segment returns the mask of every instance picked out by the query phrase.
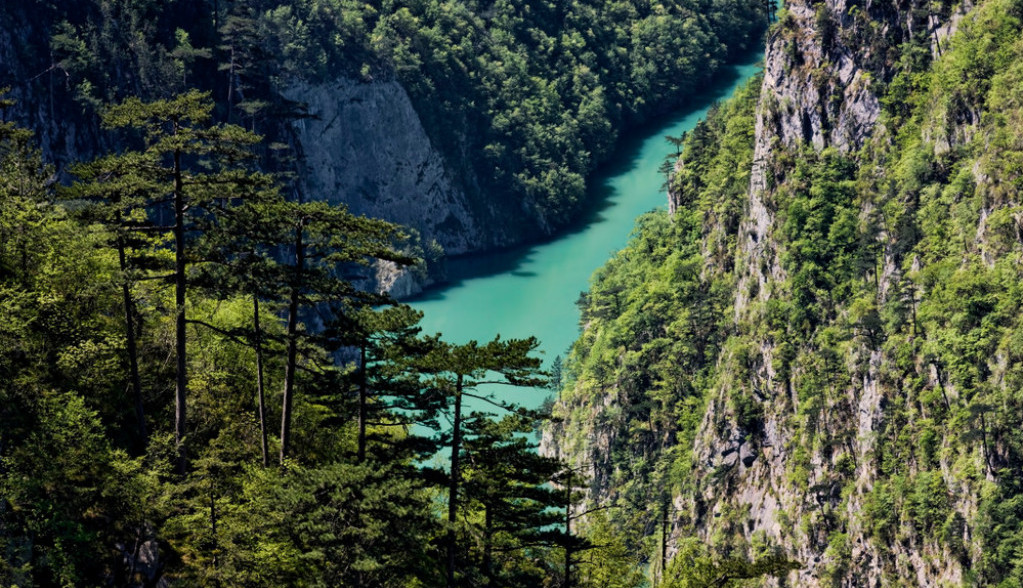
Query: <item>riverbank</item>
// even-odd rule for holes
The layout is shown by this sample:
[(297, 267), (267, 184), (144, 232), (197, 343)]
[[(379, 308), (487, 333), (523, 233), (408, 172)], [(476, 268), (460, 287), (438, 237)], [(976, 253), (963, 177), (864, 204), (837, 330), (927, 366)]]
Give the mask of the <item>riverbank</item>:
[[(677, 137), (694, 127), (713, 103), (728, 96), (758, 70), (762, 54), (757, 52), (738, 64), (723, 69), (719, 81), (683, 110), (653, 122), (623, 138), (609, 164), (591, 179), (590, 210), (579, 222), (553, 240), (515, 249), (448, 260), (448, 281), (408, 301), (414, 307), (424, 312), (423, 329), (426, 333), (442, 332), (447, 340), (458, 343), (490, 340), (498, 333), (504, 338), (538, 337), (545, 366), (550, 367), (555, 357), (564, 356), (579, 333), (577, 299), (588, 287), (590, 276), (617, 250), (625, 245), (638, 215), (666, 205), (661, 167), (667, 156), (677, 152), (665, 137)], [(515, 391), (516, 397), (505, 397), (503, 389), (494, 391), (500, 398), (530, 407), (539, 406), (548, 395), (547, 390)]]

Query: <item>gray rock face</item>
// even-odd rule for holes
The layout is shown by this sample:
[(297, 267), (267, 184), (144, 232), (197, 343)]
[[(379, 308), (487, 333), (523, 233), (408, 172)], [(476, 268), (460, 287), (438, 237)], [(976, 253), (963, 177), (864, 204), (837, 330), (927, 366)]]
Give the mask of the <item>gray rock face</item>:
[(359, 286), (382, 293), (386, 293), (399, 300), (411, 297), (421, 292), (425, 288), (435, 283), (424, 267), (400, 268), (393, 262), (378, 259), (374, 266), (375, 272), (371, 283)]
[[(395, 81), (362, 82), (343, 77), (329, 83), (294, 82), (281, 93), (286, 98), (306, 105), (310, 117), (292, 123), (298, 157), (297, 170), (306, 198), (346, 204), (352, 212), (385, 219), (416, 229), (425, 245), (435, 240), (449, 256), (510, 244), (523, 238), (524, 210), (492, 201), (480, 192), (466, 153), (451, 153), (449, 162), (431, 141), (406, 91)], [(6, 97), (17, 101), (2, 116), (34, 131), (45, 161), (54, 164), (60, 175), (69, 162), (86, 160), (116, 147), (116, 137), (100, 129), (98, 118), (76, 101), (66, 73), (50, 61), (50, 55), (25, 49), (50, 36), (45, 23), (33, 21), (30, 11), (16, 6), (0, 9), (5, 19), (0, 27), (0, 86), (12, 86)], [(422, 276), (414, 273), (400, 279), (391, 271), (397, 290), (409, 293), (417, 291)], [(501, 221), (514, 216), (514, 226)]]
[(761, 300), (767, 295), (769, 280), (782, 281), (785, 277), (778, 261), (777, 245), (769, 238), (775, 221), (770, 202), (772, 161), (779, 147), (796, 148), (805, 144), (819, 151), (829, 146), (843, 153), (858, 150), (875, 129), (882, 108), (874, 89), (875, 82), (889, 82), (896, 70), (896, 48), (919, 30), (926, 30), (936, 56), (945, 40), (954, 33), (962, 14), (972, 6), (967, 2), (947, 19), (926, 11), (894, 7), (890, 3), (868, 0), (864, 3), (848, 0), (792, 0), (786, 3), (785, 15), (768, 40), (763, 83), (756, 116), (754, 161), (750, 183), (748, 213), (740, 229), (740, 275), (734, 312), (739, 319), (750, 303), (749, 292), (756, 292)]
[[(845, 0), (828, 0), (820, 4), (804, 0), (794, 0), (786, 4), (786, 13), (768, 41), (763, 79), (755, 126), (756, 140), (750, 186), (749, 214), (741, 230), (743, 260), (738, 266), (750, 268), (741, 275), (735, 309), (739, 317), (748, 304), (747, 293), (752, 290), (766, 296), (768, 279), (783, 279), (776, 246), (768, 239), (775, 215), (765, 201), (772, 158), (778, 146), (794, 147), (805, 143), (818, 150), (831, 146), (843, 152), (858, 149), (874, 127), (880, 114), (880, 102), (871, 89), (872, 81), (890, 76), (890, 65), (878, 53), (888, 46), (882, 41), (903, 35), (898, 11), (886, 11), (879, 5), (873, 15), (871, 6), (850, 11)], [(873, 31), (873, 37), (863, 34), (864, 30)]]
[[(736, 267), (738, 278), (734, 308), (736, 320), (755, 320), (756, 302), (771, 296), (771, 284), (785, 281), (778, 244), (772, 237), (777, 222), (772, 174), (775, 155), (784, 148), (793, 153), (804, 147), (855, 152), (876, 133), (882, 106), (874, 91), (874, 82), (891, 80), (897, 60), (897, 46), (921, 29), (933, 39), (932, 51), (938, 55), (945, 39), (955, 31), (961, 12), (944, 19), (927, 12), (880, 2), (790, 0), (786, 18), (768, 40), (763, 84), (755, 124), (755, 153), (746, 215), (740, 225)], [(959, 585), (963, 569), (951, 560), (943, 570), (930, 570), (915, 550), (894, 545), (895, 556), (878, 552), (858, 523), (864, 495), (873, 487), (875, 473), (869, 466), (878, 431), (884, 427), (884, 395), (879, 385), (884, 357), (881, 351), (865, 347), (857, 352), (862, 366), (851, 370), (857, 375), (828, 409), (821, 428), (850, 433), (847, 446), (831, 453), (812, 450), (798, 480), (785, 478), (792, 470), (793, 450), (802, 440), (789, 422), (791, 412), (799, 407), (798, 397), (772, 368), (777, 349), (769, 337), (759, 342), (759, 357), (749, 387), (774, 392), (757, 398), (764, 416), (763, 429), (737, 447), (735, 430), (720, 431), (720, 424), (737, 420), (727, 407), (728, 389), (721, 389), (705, 415), (693, 451), (702, 458), (730, 451), (744, 467), (735, 469), (726, 492), (709, 484), (701, 495), (711, 513), (728, 508), (748, 509), (747, 540), (756, 532), (783, 548), (805, 566), (788, 578), (791, 585), (814, 587), (828, 585), (823, 576), (836, 557), (828, 554), (827, 532), (815, 512), (841, 503), (835, 471), (847, 467), (855, 479), (855, 494), (846, 502), (851, 568), (858, 571), (842, 576), (841, 586), (883, 586), (882, 563), (898, 559), (899, 571), (918, 585)], [(878, 288), (883, 296), (899, 269), (886, 249)], [(720, 523), (710, 516), (694, 525), (709, 537)], [(792, 513), (811, 523), (804, 532), (792, 530)], [(714, 470), (707, 465), (697, 475), (706, 481)]]
[(436, 240), (448, 254), (459, 254), (479, 249), (492, 239), (483, 232), (478, 218), (471, 212), (467, 197), (447, 168), (441, 154), (433, 147), (405, 90), (395, 81), (364, 83), (343, 77), (333, 83), (313, 85), (299, 81), (283, 93), (285, 97), (307, 105), (310, 118), (300, 120), (293, 125), (300, 147), (300, 177), (306, 193), (311, 198), (346, 204), (352, 212), (396, 222), (417, 229), (425, 241)]
[(862, 18), (850, 16), (843, 0), (833, 0), (820, 4), (793, 1), (789, 6), (787, 18), (771, 39), (766, 57), (760, 117), (774, 132), (760, 137), (759, 147), (766, 147), (768, 138), (778, 136), (786, 146), (804, 142), (819, 148), (833, 146), (842, 151), (858, 148), (873, 126), (880, 112), (879, 100), (870, 90), (871, 80), (885, 75), (884, 67), (877, 65), (872, 45), (850, 46), (860, 36), (853, 33), (853, 27), (862, 26)]
[(940, 56), (942, 44), (957, 28), (958, 22), (972, 3), (966, 2), (947, 19), (929, 10), (900, 8), (883, 1), (828, 0), (821, 2), (792, 0), (786, 3), (786, 15), (768, 40), (761, 97), (757, 115), (757, 136), (751, 192), (756, 193), (767, 187), (767, 170), (775, 142), (791, 147), (803, 143), (816, 148), (833, 147), (842, 152), (858, 150), (871, 134), (881, 113), (881, 106), (874, 89), (875, 83), (889, 81), (897, 68), (892, 51), (922, 29), (932, 41), (932, 53)]
[(13, 6), (0, 9), (0, 87), (10, 88), (3, 98), (12, 100), (16, 103), (0, 115), (3, 120), (17, 121), (18, 125), (31, 130), (46, 162), (54, 164), (59, 173), (70, 162), (90, 159), (110, 146), (103, 143), (105, 137), (99, 126), (98, 120), (85, 120), (81, 115), (82, 106), (74, 103), (66, 89), (66, 74), (38, 59), (30, 59), (24, 48), (36, 43), (39, 38), (48, 38), (49, 34), (42, 23), (33, 21), (30, 14)]

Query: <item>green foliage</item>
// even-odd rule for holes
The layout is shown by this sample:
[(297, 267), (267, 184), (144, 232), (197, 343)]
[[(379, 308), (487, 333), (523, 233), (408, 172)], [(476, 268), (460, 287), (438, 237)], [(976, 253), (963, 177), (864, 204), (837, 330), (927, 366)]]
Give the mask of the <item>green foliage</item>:
[[(460, 535), (459, 572), (466, 584), (535, 584), (558, 573), (555, 556), (566, 536), (550, 527), (569, 504), (550, 485), (563, 464), (538, 455), (528, 440), (538, 416), (507, 403), (501, 420), (478, 411), (464, 416), (464, 443), (455, 449), (466, 485), (447, 524), (438, 514), (438, 472), (425, 462), (451, 446), (452, 432), (437, 425), (461, 395), (484, 397), (481, 382), (499, 376), (506, 385), (543, 386), (533, 339), (454, 345), (418, 334), (419, 313), (352, 286), (368, 258), (411, 261), (392, 247), (401, 236), (397, 227), (322, 204), (285, 203), (271, 177), (245, 170), (246, 153), (258, 137), (237, 127), (211, 124), (212, 104), (198, 92), (150, 103), (132, 99), (108, 110), (107, 124), (137, 127), (146, 146), (75, 167), (81, 180), (57, 198), (29, 133), (0, 121), (0, 384), (0, 584), (7, 586), (175, 585), (328, 586), (433, 586), (443, 582), (442, 538)], [(268, 468), (267, 451), (285, 445), (265, 424), (285, 412), (291, 374), (292, 448), (280, 468)], [(159, 212), (176, 195), (187, 203), (179, 221), (173, 249)], [(174, 376), (183, 373), (169, 358), (181, 358), (187, 377), (188, 420), (182, 428)], [(299, 326), (297, 314), (315, 308), (325, 328)], [(184, 468), (179, 456), (183, 436), (193, 449)], [(144, 409), (149, 431), (137, 429), (137, 408)], [(437, 430), (408, 430), (415, 420), (432, 423)], [(357, 365), (343, 359), (364, 350)], [(177, 253), (184, 265), (167, 263)]]
[(138, 461), (111, 447), (96, 413), (88, 409), (80, 395), (41, 391), (29, 404), (21, 407), (34, 422), (29, 433), (22, 437), (13, 430), (4, 435), (7, 446), (0, 460), (0, 492), (4, 497), (0, 507), (0, 528), (5, 546), (5, 558), (0, 567), (0, 580), (6, 585), (84, 585), (109, 572), (110, 557), (96, 557), (95, 545), (112, 545), (132, 535), (146, 513), (138, 508), (151, 489), (151, 479), (143, 475)]
[[(289, 467), (280, 472), (250, 465), (229, 481), (238, 488), (218, 488), (210, 483), (208, 475), (195, 478), (194, 490), (181, 498), (195, 505), (167, 521), (164, 533), (186, 564), (181, 579), (204, 585), (212, 584), (263, 586), (331, 586), (336, 585), (389, 586), (428, 585), (436, 583), (429, 541), (440, 531), (431, 510), (431, 496), (408, 477), (409, 473), (377, 464), (356, 466), (339, 462), (316, 467)], [(215, 536), (207, 513), (211, 507), (217, 510)]]
[[(877, 128), (859, 151), (773, 143), (763, 166), (767, 188), (758, 195), (765, 210), (747, 211), (754, 92), (739, 94), (684, 137), (679, 170), (671, 180), (675, 219), (644, 216), (631, 243), (595, 274), (590, 292), (581, 297), (584, 330), (567, 363), (562, 402), (553, 408), (574, 448), (587, 436), (609, 440), (585, 456), (612, 462), (598, 482), (603, 496), (632, 506), (631, 514), (614, 521), (632, 532), (630, 547), (650, 558), (656, 523), (642, 508), (666, 490), (688, 506), (675, 527), (685, 537), (690, 524), (713, 531), (699, 553), (680, 540), (674, 566), (690, 551), (706, 558), (685, 563), (691, 570), (725, 555), (748, 554), (751, 531), (733, 482), (741, 481), (745, 492), (762, 480), (759, 469), (749, 478), (730, 453), (743, 446), (754, 465), (763, 441), (786, 465), (768, 476), (789, 486), (777, 494), (795, 502), (776, 510), (783, 542), (821, 554), (813, 575), (827, 585), (854, 584), (864, 550), (878, 553), (883, 581), (895, 585), (921, 568), (904, 557), (907, 551), (961, 565), (968, 585), (1020, 586), (1020, 493), (1023, 450), (1022, 288), (1023, 231), (1020, 216), (1023, 140), (1023, 8), (1017, 0), (989, 0), (978, 4), (958, 25), (958, 32), (934, 51), (932, 38), (917, 32), (897, 46), (855, 6), (842, 16), (819, 4), (813, 17), (824, 45), (855, 35), (887, 78), (870, 81), (885, 107)], [(799, 34), (794, 15), (782, 14), (775, 33), (783, 44)], [(930, 3), (911, 15), (950, 14), (952, 3)], [(760, 103), (766, 114), (788, 107), (765, 95)], [(695, 463), (692, 447), (699, 426), (702, 463)], [(757, 233), (741, 234), (740, 223), (756, 221)], [(837, 18), (859, 23), (848, 30), (835, 28)], [(861, 532), (871, 545), (856, 544)]]
[(302, 115), (297, 105), (284, 98), (284, 90), (298, 78), (318, 82), (344, 75), (366, 81), (397, 78), (408, 91), (433, 141), (459, 171), (475, 176), (466, 184), (480, 183), (479, 199), (519, 216), (526, 210), (529, 226), (550, 230), (575, 218), (585, 197), (586, 178), (608, 155), (622, 129), (673, 108), (706, 84), (728, 59), (756, 47), (768, 21), (765, 5), (734, 0), (677, 0), (655, 5), (635, 0), (532, 5), (515, 0), (491, 2), (445, 0), (364, 2), (345, 0), (279, 2), (275, 0), (202, 1), (172, 8), (151, 0), (114, 4), (99, 0), (56, 0), (31, 11), (19, 6), (9, 8), (11, 21), (34, 29), (22, 79), (32, 78), (33, 92), (75, 118), (132, 95), (147, 100), (166, 98), (194, 87), (211, 91), (229, 122), (259, 129), (281, 144), (288, 141), (288, 123)]
[(564, 494), (549, 484), (564, 467), (559, 460), (539, 455), (536, 446), (525, 436), (534, 430), (530, 415), (511, 414), (499, 419), (474, 419), (468, 423), (463, 457), (465, 482), (463, 514), (469, 522), (465, 531), (479, 556), (478, 575), (471, 583), (482, 585), (540, 585), (557, 571), (554, 548), (563, 545), (571, 539), (553, 527), (563, 520)]
[(585, 551), (579, 556), (578, 569), (578, 583), (573, 584), (581, 587), (590, 588), (606, 587), (611, 588), (638, 588), (648, 585), (644, 576), (638, 569), (641, 559), (638, 554), (629, 548), (623, 536), (612, 522), (613, 514), (606, 511), (599, 511), (590, 515), (587, 524), (586, 535), (592, 544), (591, 548)]
[(522, 200), (549, 222), (562, 223), (574, 213), (583, 197), (584, 178), (606, 157), (623, 123), (638, 121), (675, 104), (706, 80), (736, 47), (749, 47), (766, 19), (756, 11), (733, 11), (732, 2), (715, 2), (703, 8), (688, 2), (674, 2), (653, 7), (633, 2), (599, 2), (593, 5), (539, 6), (527, 11), (517, 2), (503, 1), (494, 3), (385, 4), (370, 36), (374, 53), (392, 66), (411, 94), (427, 126), (445, 146), (456, 146), (477, 135), (481, 157), (474, 165), (480, 177), (493, 181), (492, 191)]
[(776, 576), (784, 577), (789, 571), (800, 569), (800, 565), (783, 557), (775, 556), (767, 556), (752, 562), (733, 558), (715, 558), (704, 544), (692, 539), (683, 541), (667, 572), (665, 581), (658, 585), (667, 588), (695, 588), (730, 587), (746, 585), (745, 580)]

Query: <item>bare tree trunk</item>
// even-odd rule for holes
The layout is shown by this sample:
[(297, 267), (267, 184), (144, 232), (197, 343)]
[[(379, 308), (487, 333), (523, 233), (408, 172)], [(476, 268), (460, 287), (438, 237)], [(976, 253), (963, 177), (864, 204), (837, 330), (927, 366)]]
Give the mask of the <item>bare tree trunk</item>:
[(572, 559), (571, 536), (571, 521), (572, 485), (572, 471), (569, 470), (566, 482), (565, 523), (565, 534), (566, 538), (564, 560), (564, 588), (569, 588), (571, 585), (571, 571)]
[(666, 495), (663, 500), (662, 509), (661, 529), (660, 562), (660, 570), (659, 581), (663, 583), (666, 571), (667, 559), (667, 538), (669, 501)]
[(493, 559), (492, 554), (492, 535), (493, 517), (492, 510), (488, 505), (484, 505), (484, 542), (483, 569), (486, 580), (486, 585), (489, 586), (493, 585), (493, 578), (492, 563)]
[(185, 446), (186, 424), (186, 388), (187, 384), (186, 365), (186, 322), (185, 299), (186, 286), (184, 217), (185, 211), (180, 150), (175, 150), (174, 155), (174, 201), (175, 223), (174, 231), (175, 245), (175, 293), (176, 315), (175, 336), (176, 358), (175, 433), (177, 448), (177, 472), (183, 475), (187, 469), (187, 452)]
[(368, 392), (367, 387), (366, 344), (364, 340), (360, 346), (360, 377), (358, 419), (358, 445), (357, 460), (359, 464), (365, 460), (366, 454), (367, 403)]
[(455, 526), (457, 511), (457, 498), (460, 480), (460, 474), (459, 455), (461, 439), (461, 407), (463, 379), (462, 375), (458, 375), (455, 394), (454, 419), (452, 434), (450, 466), (451, 470), (449, 485), (448, 521), (449, 525), (447, 540), (447, 588), (455, 588), (456, 532)]
[(262, 462), (264, 467), (268, 467), (268, 439), (266, 425), (266, 417), (264, 387), (264, 380), (263, 359), (261, 339), (262, 337), (260, 324), (258, 296), (254, 294), (253, 299), (254, 311), (253, 315), (254, 341), (256, 357), (258, 401), (258, 408), (261, 437), (261, 446)]
[(232, 41), (230, 49), (230, 64), (228, 70), (228, 87), (227, 92), (228, 114), (228, 121), (232, 121), (233, 109), (235, 73), (235, 50), (234, 41)]
[(297, 343), (296, 339), (300, 288), (304, 266), (304, 248), (303, 244), (304, 222), (300, 221), (296, 227), (295, 254), (295, 265), (288, 310), (287, 331), (287, 355), (284, 388), (282, 404), (281, 442), (279, 460), (282, 465), (288, 454), (290, 441), (290, 433), (296, 364), (297, 360)]
[[(131, 295), (129, 281), (126, 274), (122, 282), (122, 290), (125, 318), (126, 340), (129, 362), (129, 369), (138, 429), (143, 445), (145, 445), (148, 437), (141, 389), (141, 382), (138, 367), (138, 357), (134, 315), (133, 311), (134, 305)], [(117, 244), (120, 268), (123, 274), (127, 271), (127, 262), (123, 237), (119, 235), (117, 239)]]
[(217, 527), (217, 516), (215, 500), (215, 484), (211, 476), (210, 485), (210, 492), (209, 496), (210, 502), (210, 519), (213, 557), (212, 560), (212, 565), (214, 569), (214, 586), (220, 586), (219, 575), (215, 573), (219, 567), (219, 547)]

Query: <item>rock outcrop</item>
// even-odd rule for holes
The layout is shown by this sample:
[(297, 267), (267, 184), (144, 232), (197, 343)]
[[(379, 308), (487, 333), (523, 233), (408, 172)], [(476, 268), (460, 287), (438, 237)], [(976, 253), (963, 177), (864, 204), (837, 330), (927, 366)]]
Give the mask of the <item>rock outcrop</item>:
[(309, 116), (293, 123), (299, 151), (299, 177), (305, 192), (311, 198), (345, 204), (353, 213), (385, 219), (416, 229), (426, 242), (437, 241), (448, 254), (460, 254), (478, 250), (493, 244), (502, 231), (492, 227), (484, 230), (480, 218), (474, 213), (464, 188), (465, 180), (450, 172), (443, 156), (432, 144), (405, 90), (395, 81), (361, 82), (347, 77), (328, 84), (296, 83), (284, 92), (286, 98), (305, 105)]
[[(1018, 4), (988, 3), (872, 2), (791, 0), (770, 35), (755, 118), (717, 119), (695, 143), (708, 147), (708, 136), (726, 136), (728, 127), (753, 128), (753, 137), (709, 149), (753, 149), (749, 183), (733, 205), (720, 186), (742, 175), (708, 168), (708, 159), (692, 153), (674, 168), (684, 190), (670, 195), (670, 209), (684, 233), (659, 242), (647, 234), (638, 255), (655, 255), (659, 246), (682, 252), (699, 239), (703, 283), (730, 289), (715, 333), (722, 342), (705, 364), (679, 354), (665, 363), (663, 350), (698, 347), (695, 297), (663, 317), (638, 306), (616, 309), (617, 300), (643, 299), (635, 291), (662, 286), (658, 276), (643, 278), (609, 264), (607, 283), (588, 341), (605, 356), (583, 351), (574, 356), (585, 362), (554, 413), (564, 420), (550, 427), (544, 448), (581, 466), (594, 461), (590, 501), (627, 508), (637, 498), (669, 494), (676, 513), (666, 549), (670, 557), (690, 537), (726, 556), (785, 554), (803, 567), (769, 586), (953, 586), (1006, 574), (1004, 570), (978, 572), (989, 556), (982, 535), (994, 533), (983, 503), (1001, 475), (988, 461), (993, 454), (1004, 464), (1019, 459), (1006, 441), (987, 441), (989, 426), (969, 415), (987, 410), (977, 398), (1008, 388), (1002, 375), (1014, 370), (996, 343), (984, 344), (990, 355), (965, 359), (947, 351), (950, 344), (967, 349), (986, 327), (1007, 339), (1019, 325), (989, 318), (990, 308), (958, 312), (950, 299), (971, 293), (942, 291), (943, 284), (973, 273), (998, 275), (1018, 255), (1019, 225), (1011, 225), (1000, 246), (989, 231), (989, 218), (1018, 219), (1018, 167), (994, 181), (989, 174), (1004, 173), (991, 139), (1000, 135), (1006, 160), (1018, 161), (1020, 133), (986, 121), (1018, 118), (1018, 77), (979, 77), (980, 92), (961, 88), (977, 48), (1000, 35), (1016, 43), (1012, 71), (1018, 71)], [(816, 246), (839, 241), (837, 213), (846, 214), (862, 263), (846, 272), (837, 256)], [(695, 290), (692, 278), (667, 263), (654, 271), (676, 270), (677, 298)], [(972, 363), (957, 385), (948, 362)], [(916, 311), (930, 303), (929, 334)], [(952, 214), (958, 225), (955, 247), (948, 246)], [(644, 341), (633, 347), (620, 336), (616, 328)], [(698, 409), (671, 394), (699, 396)], [(940, 93), (949, 87), (962, 93), (949, 101)], [(695, 215), (702, 230), (685, 234)], [(955, 322), (968, 315), (985, 327)], [(991, 100), (987, 84), (1004, 84)], [(957, 62), (941, 57), (958, 48)], [(665, 379), (665, 368), (681, 371)]]
[(3, 119), (17, 121), (19, 125), (34, 132), (45, 161), (54, 164), (58, 172), (68, 163), (91, 158), (105, 146), (103, 134), (96, 119), (89, 120), (82, 117), (81, 106), (73, 101), (65, 85), (67, 74), (33, 45), (34, 40), (48, 37), (50, 33), (43, 22), (35, 21), (23, 7), (12, 6), (0, 8), (0, 89), (8, 89), (3, 98), (14, 101), (14, 105), (1, 115)]
[[(915, 577), (920, 585), (961, 581), (963, 569), (958, 561), (950, 561), (944, 570), (932, 570), (919, 556), (920, 545), (890, 547), (897, 555), (878, 548), (859, 521), (865, 496), (873, 487), (875, 474), (870, 471), (876, 438), (884, 428), (884, 394), (879, 389), (882, 361), (894, 360), (868, 345), (851, 354), (863, 358), (849, 368), (854, 380), (828, 408), (822, 434), (835, 439), (851, 438), (848, 448), (804, 448), (800, 466), (794, 465), (796, 448), (809, 441), (790, 416), (801, 405), (790, 378), (777, 373), (779, 343), (768, 336), (758, 341), (759, 358), (747, 387), (764, 392), (757, 398), (763, 421), (759, 431), (740, 430), (736, 424), (739, 419), (728, 399), (735, 391), (720, 389), (704, 416), (693, 449), (701, 466), (696, 475), (703, 480), (691, 508), (708, 513), (692, 526), (680, 524), (673, 530), (679, 538), (695, 526), (707, 538), (731, 524), (720, 521), (719, 512), (745, 512), (745, 538), (781, 547), (804, 567), (788, 577), (797, 586), (887, 586), (883, 570), (891, 574), (893, 558), (899, 574)], [(756, 117), (754, 157), (746, 214), (739, 228), (734, 309), (736, 322), (763, 322), (763, 305), (787, 278), (776, 236), (778, 230), (775, 187), (787, 168), (777, 161), (779, 153), (798, 154), (805, 148), (817, 152), (830, 148), (842, 154), (856, 152), (877, 133), (881, 107), (877, 90), (892, 80), (903, 44), (923, 33), (931, 38), (936, 50), (954, 30), (962, 12), (935, 14), (922, 5), (895, 6), (886, 2), (868, 2), (792, 0), (768, 41), (763, 84)], [(887, 247), (883, 250), (878, 288), (883, 294), (899, 277), (898, 264)], [(855, 496), (843, 500), (842, 468), (860, 464), (855, 471)], [(839, 535), (828, 518), (839, 516), (852, 522)], [(723, 467), (732, 468), (724, 488), (712, 482)], [(843, 510), (843, 515), (827, 514), (834, 506)], [(801, 521), (803, 530), (792, 529), (793, 521)], [(935, 545), (925, 545), (927, 551), (941, 552)]]

